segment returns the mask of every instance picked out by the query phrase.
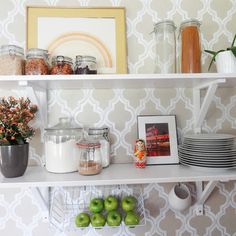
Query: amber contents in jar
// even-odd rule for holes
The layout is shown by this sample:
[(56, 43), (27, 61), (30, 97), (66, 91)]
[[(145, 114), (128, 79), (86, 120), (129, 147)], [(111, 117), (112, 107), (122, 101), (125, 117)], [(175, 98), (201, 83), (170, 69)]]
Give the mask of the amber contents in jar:
[(33, 49), (29, 49), (26, 56), (25, 70), (25, 74), (28, 75), (44, 75), (49, 74), (49, 66), (47, 61), (48, 57), (47, 50), (40, 49), (36, 48), (31, 48)]
[(192, 20), (182, 23), (181, 28), (181, 72), (184, 73), (200, 73), (201, 71), (201, 49), (199, 33), (199, 27), (200, 23), (196, 20)]
[(80, 162), (79, 165), (79, 173), (83, 175), (93, 175), (98, 174), (100, 173), (102, 169), (102, 165), (99, 163), (98, 163), (91, 161), (88, 162), (84, 161), (85, 162)]
[(56, 56), (58, 57), (54, 57), (52, 63), (52, 67), (50, 73), (51, 74), (53, 75), (58, 74), (64, 75), (73, 74), (73, 63), (71, 58), (62, 56)]

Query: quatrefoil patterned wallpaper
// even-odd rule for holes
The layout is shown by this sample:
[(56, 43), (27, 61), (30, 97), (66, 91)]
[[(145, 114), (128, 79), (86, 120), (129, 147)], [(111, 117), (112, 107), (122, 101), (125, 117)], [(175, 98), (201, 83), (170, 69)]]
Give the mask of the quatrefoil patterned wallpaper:
[[(152, 33), (154, 23), (163, 19), (173, 19), (178, 27), (181, 21), (190, 18), (198, 18), (202, 23), (201, 29), (202, 35), (202, 48), (218, 50), (228, 45), (236, 31), (236, 0), (230, 0), (36, 0), (5, 0), (0, 2), (0, 44), (6, 44), (13, 43), (25, 47), (26, 24), (25, 11), (25, 6), (62, 6), (77, 7), (124, 6), (126, 11), (128, 58), (128, 65), (129, 73), (154, 73), (154, 41)], [(196, 216), (193, 206), (183, 212), (175, 211), (169, 206), (167, 196), (173, 184), (154, 184), (144, 185), (144, 199), (146, 210), (147, 222), (145, 226), (134, 229), (118, 228), (111, 231), (106, 230), (71, 232), (57, 232), (49, 227), (48, 221), (44, 217), (39, 204), (32, 194), (30, 189), (9, 188), (0, 190), (0, 236), (29, 236), (33, 235), (58, 236), (84, 235), (89, 236), (160, 236), (196, 236), (229, 236), (236, 235), (236, 182), (219, 183), (205, 205), (205, 216)], [(167, 114), (176, 114), (179, 138), (181, 142), (182, 133), (191, 132), (193, 128), (193, 110), (192, 91), (188, 89), (125, 89), (102, 90), (50, 90), (48, 96), (48, 125), (55, 125), (59, 116), (73, 116), (78, 124), (94, 124), (98, 126), (106, 125), (110, 127), (112, 143), (113, 162), (129, 162), (132, 160), (127, 158), (133, 151), (133, 142), (137, 135), (137, 115), (144, 114), (160, 115)], [(236, 88), (218, 89), (203, 125), (204, 132), (224, 132), (236, 134)], [(43, 147), (40, 141), (40, 133), (31, 142), (30, 154), (31, 158), (30, 163), (39, 165), (43, 164)], [(1, 95), (25, 95), (25, 91), (6, 91), (0, 88)], [(209, 55), (202, 54), (203, 72), (206, 72), (210, 59)], [(194, 184), (189, 183), (194, 203), (195, 193)], [(216, 71), (214, 66), (211, 72)], [(40, 125), (37, 121), (36, 126)]]

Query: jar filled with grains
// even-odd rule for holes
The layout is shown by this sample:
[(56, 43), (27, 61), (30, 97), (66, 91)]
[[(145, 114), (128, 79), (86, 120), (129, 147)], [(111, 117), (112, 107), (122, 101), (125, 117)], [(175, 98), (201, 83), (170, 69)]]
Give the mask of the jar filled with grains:
[(78, 55), (77, 57), (76, 55), (75, 70), (75, 74), (97, 74), (97, 67), (96, 58), (92, 56), (84, 56)]
[(0, 75), (23, 75), (24, 73), (24, 62), (25, 64), (24, 56), (24, 52), (23, 48), (19, 47), (15, 45), (2, 45), (0, 49)]
[(69, 74), (73, 74), (73, 62), (71, 58), (70, 57), (62, 56), (61, 55), (59, 56), (53, 57), (52, 62), (52, 68), (51, 66), (50, 74), (54, 75), (57, 74), (65, 75)]
[(28, 75), (44, 75), (49, 74), (49, 70), (48, 55), (48, 51), (43, 49), (34, 48), (30, 48), (32, 49), (29, 49), (26, 55), (25, 74)]
[(201, 53), (200, 30), (200, 23), (198, 20), (194, 19), (183, 21), (180, 27), (180, 37), (181, 53), (180, 58), (181, 56), (180, 64), (182, 73), (201, 73)]

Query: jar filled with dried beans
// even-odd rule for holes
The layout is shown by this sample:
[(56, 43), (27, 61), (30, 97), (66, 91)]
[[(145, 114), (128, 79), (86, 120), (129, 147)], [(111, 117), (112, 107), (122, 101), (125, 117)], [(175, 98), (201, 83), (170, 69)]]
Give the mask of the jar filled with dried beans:
[(45, 75), (49, 74), (49, 70), (48, 55), (48, 51), (43, 49), (36, 48), (32, 48), (28, 50), (26, 55), (25, 74), (28, 75)]
[(24, 62), (25, 64), (24, 56), (24, 52), (23, 48), (20, 47), (15, 45), (2, 45), (0, 49), (0, 75), (23, 75), (24, 73)]
[(50, 72), (50, 74), (54, 75), (57, 74), (65, 75), (69, 74), (73, 74), (73, 62), (71, 58), (69, 57), (63, 56), (59, 55), (61, 56), (57, 56), (53, 57), (52, 62), (52, 66)]
[(201, 73), (201, 52), (200, 31), (200, 23), (198, 20), (194, 19), (190, 19), (185, 21), (181, 23), (180, 30), (180, 43), (181, 47), (180, 64), (180, 71), (183, 73)]
[(78, 55), (76, 56), (75, 69), (75, 74), (97, 74), (97, 67), (96, 58), (92, 56), (84, 56)]

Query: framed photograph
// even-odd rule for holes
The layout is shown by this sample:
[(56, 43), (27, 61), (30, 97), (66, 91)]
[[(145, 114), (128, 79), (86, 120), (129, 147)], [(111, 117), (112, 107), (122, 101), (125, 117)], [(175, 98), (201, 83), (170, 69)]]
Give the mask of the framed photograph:
[(178, 155), (177, 140), (176, 119), (174, 115), (170, 115), (166, 116), (138, 116), (138, 134), (140, 139), (144, 139), (146, 143), (147, 153), (147, 164), (168, 164), (179, 163)]
[(37, 48), (48, 49), (50, 56), (59, 55), (69, 56), (74, 60), (76, 55), (87, 55), (96, 57), (98, 70), (98, 73), (104, 74), (109, 73), (127, 73), (126, 29), (125, 14), (125, 8), (118, 7), (110, 8), (65, 8), (43, 7), (33, 7), (29, 6), (27, 9), (27, 48)]

